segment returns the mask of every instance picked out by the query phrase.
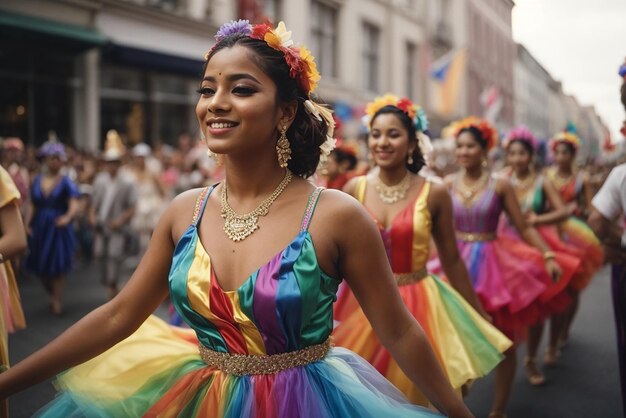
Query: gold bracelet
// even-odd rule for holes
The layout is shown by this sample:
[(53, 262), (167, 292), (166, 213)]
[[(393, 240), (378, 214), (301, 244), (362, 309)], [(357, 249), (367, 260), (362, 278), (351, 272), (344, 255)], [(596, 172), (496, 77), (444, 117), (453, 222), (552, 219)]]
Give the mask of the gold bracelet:
[(556, 254), (552, 251), (547, 251), (543, 253), (543, 257), (544, 261), (551, 260), (552, 258), (552, 260), (556, 258)]

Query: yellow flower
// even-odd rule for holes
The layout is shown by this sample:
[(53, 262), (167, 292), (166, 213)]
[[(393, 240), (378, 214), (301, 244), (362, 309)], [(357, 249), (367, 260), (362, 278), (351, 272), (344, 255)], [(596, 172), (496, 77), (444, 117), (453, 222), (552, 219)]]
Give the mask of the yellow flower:
[(376, 112), (384, 107), (390, 105), (395, 107), (398, 102), (398, 97), (392, 94), (386, 94), (386, 95), (378, 97), (373, 101), (367, 104), (365, 111), (370, 121), (376, 113)]
[(321, 77), (317, 69), (313, 54), (305, 47), (303, 46), (299, 48), (299, 54), (302, 61), (304, 65), (305, 77), (308, 82), (309, 86), (308, 91), (309, 94), (314, 91), (317, 86), (317, 84)]

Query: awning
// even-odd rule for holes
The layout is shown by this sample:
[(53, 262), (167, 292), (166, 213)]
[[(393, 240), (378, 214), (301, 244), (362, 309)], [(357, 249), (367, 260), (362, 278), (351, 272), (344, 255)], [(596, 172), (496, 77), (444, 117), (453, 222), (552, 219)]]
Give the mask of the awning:
[(13, 40), (22, 42), (30, 42), (45, 45), (53, 45), (62, 49), (79, 52), (95, 47), (102, 46), (107, 42), (107, 38), (96, 31), (89, 28), (58, 22), (27, 15), (4, 11), (0, 11), (0, 37), (4, 41), (9, 42)]
[(200, 78), (202, 75), (202, 68), (204, 61), (187, 58), (144, 49), (130, 47), (113, 43), (110, 43), (102, 49), (102, 56), (105, 61), (150, 70), (154, 70)]

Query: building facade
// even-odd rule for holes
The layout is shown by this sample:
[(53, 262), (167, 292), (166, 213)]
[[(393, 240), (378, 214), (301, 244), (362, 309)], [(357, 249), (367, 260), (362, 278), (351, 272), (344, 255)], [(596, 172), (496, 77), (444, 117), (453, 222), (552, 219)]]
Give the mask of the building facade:
[(550, 137), (552, 133), (550, 125), (550, 86), (553, 81), (551, 76), (523, 45), (517, 44), (517, 48), (516, 61), (514, 65), (515, 101), (514, 105), (515, 121), (516, 125), (525, 125), (539, 138), (543, 140)]
[(39, 144), (53, 134), (64, 142), (89, 150), (99, 149), (107, 130), (116, 128), (130, 144), (141, 142), (173, 142), (180, 132), (197, 130), (194, 111), (198, 78), (202, 70), (202, 56), (211, 45), (216, 26), (209, 6), (220, 2), (205, 0), (55, 0), (8, 0), (0, 3), (0, 53), (7, 64), (0, 72), (0, 88), (10, 93), (2, 96), (2, 115), (0, 121), (0, 136), (18, 136), (31, 144)]
[(498, 129), (502, 131), (508, 130), (514, 123), (514, 91), (513, 68), (516, 52), (516, 47), (512, 37), (511, 15), (514, 4), (512, 0), (466, 0), (467, 38), (468, 51), (467, 70), (467, 112), (474, 115), (487, 117), (493, 121)]

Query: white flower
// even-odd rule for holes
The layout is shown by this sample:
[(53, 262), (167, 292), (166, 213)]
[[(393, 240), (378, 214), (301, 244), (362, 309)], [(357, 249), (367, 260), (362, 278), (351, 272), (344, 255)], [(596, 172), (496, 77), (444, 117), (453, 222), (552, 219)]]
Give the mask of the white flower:
[(328, 135), (325, 142), (320, 146), (320, 150), (322, 154), (323, 155), (328, 156), (335, 149), (336, 141), (332, 136)]
[(287, 48), (291, 47), (295, 43), (291, 39), (291, 31), (287, 31), (286, 26), (282, 20), (273, 31), (275, 35), (280, 38), (280, 43), (282, 47)]

